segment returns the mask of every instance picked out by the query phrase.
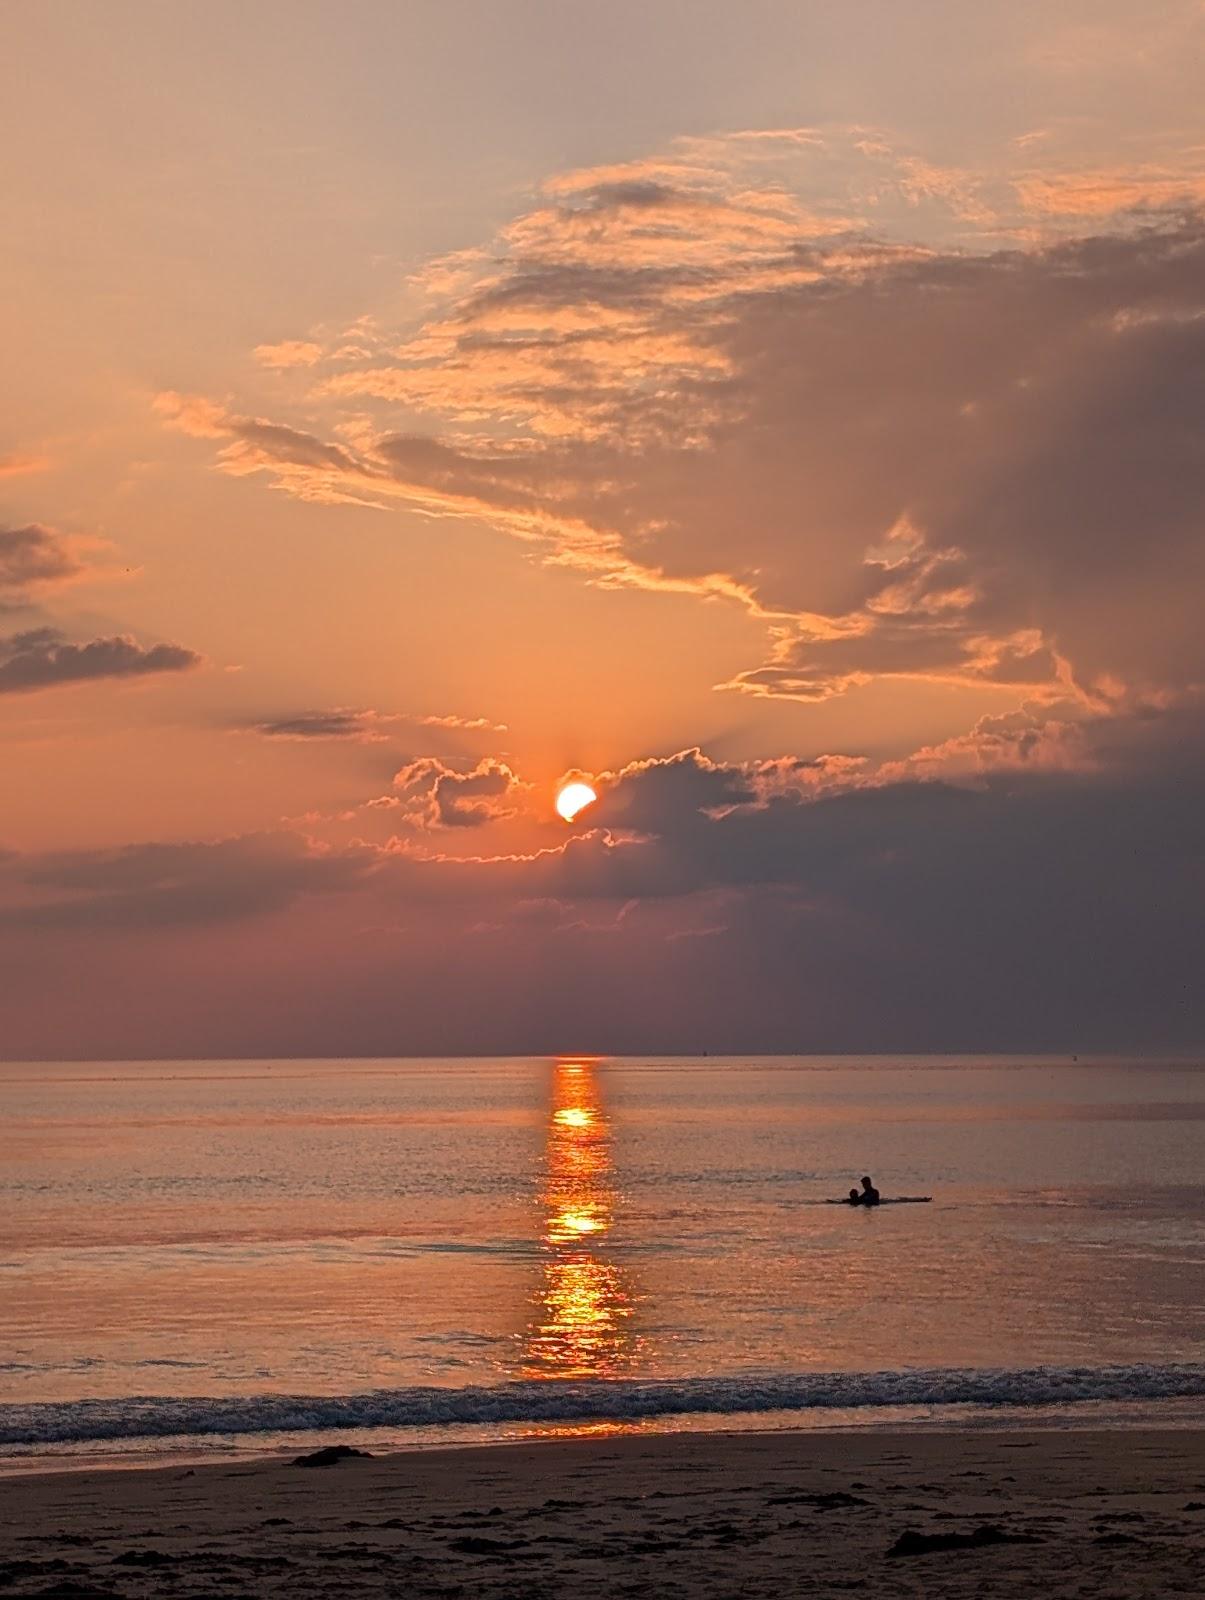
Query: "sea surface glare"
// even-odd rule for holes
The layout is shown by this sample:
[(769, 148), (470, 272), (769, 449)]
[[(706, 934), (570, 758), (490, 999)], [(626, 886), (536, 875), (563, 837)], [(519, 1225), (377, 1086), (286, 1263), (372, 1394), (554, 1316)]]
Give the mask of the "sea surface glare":
[[(1205, 1394), (1205, 1069), (1190, 1063), (1005, 1059), (805, 1057), (11, 1064), (0, 1066), (0, 1468), (27, 1470), (77, 1460), (185, 1459), (282, 1448), (359, 1428), (371, 1448), (619, 1427), (735, 1427), (1193, 1420)], [(866, 1172), (885, 1195), (933, 1195), (933, 1203), (864, 1211), (833, 1205)]]

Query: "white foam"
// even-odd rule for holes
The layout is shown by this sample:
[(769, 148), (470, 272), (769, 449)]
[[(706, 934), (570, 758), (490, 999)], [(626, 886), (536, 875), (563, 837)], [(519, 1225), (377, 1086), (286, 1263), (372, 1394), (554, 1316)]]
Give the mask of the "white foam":
[(414, 1387), (333, 1396), (269, 1394), (224, 1398), (151, 1396), (0, 1405), (0, 1446), (31, 1446), (140, 1438), (242, 1436), (274, 1432), (346, 1430), (366, 1427), (421, 1428), (490, 1424), (639, 1419), (691, 1414), (731, 1415), (818, 1409), (915, 1406), (1030, 1407), (1109, 1401), (1148, 1401), (1205, 1396), (1205, 1363), (1163, 1365), (909, 1370), (864, 1373), (767, 1374), (758, 1376), (564, 1382), (522, 1382), (458, 1388)]

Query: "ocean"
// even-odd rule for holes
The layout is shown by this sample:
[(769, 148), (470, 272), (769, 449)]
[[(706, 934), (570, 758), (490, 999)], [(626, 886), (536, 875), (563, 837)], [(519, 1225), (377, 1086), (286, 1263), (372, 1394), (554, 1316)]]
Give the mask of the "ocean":
[[(976, 1058), (564, 1059), (159, 1062), (0, 1065), (0, 1470), (230, 1457), (342, 1440), (378, 1449), (627, 1429), (1199, 1422), (1205, 1375), (1205, 1068), (1190, 1062)], [(857, 1209), (833, 1204), (866, 1172), (886, 1197), (932, 1195), (931, 1203)]]

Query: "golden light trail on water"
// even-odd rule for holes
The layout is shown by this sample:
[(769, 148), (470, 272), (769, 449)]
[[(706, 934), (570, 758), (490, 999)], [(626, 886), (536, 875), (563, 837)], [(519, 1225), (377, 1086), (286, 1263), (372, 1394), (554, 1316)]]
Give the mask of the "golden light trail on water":
[(616, 1197), (612, 1182), (610, 1131), (594, 1073), (580, 1062), (559, 1062), (554, 1069), (545, 1162), (542, 1280), (526, 1342), (524, 1370), (527, 1377), (580, 1378), (613, 1376), (630, 1357), (632, 1341), (628, 1325), (634, 1306), (626, 1270), (602, 1253), (613, 1224)]

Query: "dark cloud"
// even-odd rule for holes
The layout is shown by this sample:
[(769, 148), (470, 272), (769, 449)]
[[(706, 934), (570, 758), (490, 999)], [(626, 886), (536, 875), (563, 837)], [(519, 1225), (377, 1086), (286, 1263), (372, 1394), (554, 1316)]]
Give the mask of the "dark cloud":
[(658, 209), (682, 204), (681, 196), (666, 184), (647, 179), (630, 178), (594, 185), (580, 192), (580, 199), (586, 210), (601, 210), (625, 207)]
[(269, 738), (295, 741), (318, 740), (348, 740), (360, 742), (377, 742), (386, 736), (380, 729), (381, 718), (376, 712), (369, 710), (334, 709), (325, 711), (308, 711), (289, 716), (247, 724), (247, 729)]
[(672, 832), (694, 817), (707, 816), (757, 799), (745, 770), (714, 763), (696, 747), (665, 759), (652, 759), (634, 763), (615, 774), (604, 774), (596, 780), (600, 798), (584, 815), (592, 825), (654, 833)]
[(273, 460), (303, 467), (332, 468), (343, 473), (355, 470), (356, 463), (353, 455), (341, 447), (318, 441), (311, 435), (290, 427), (257, 419), (241, 419), (235, 431), (235, 438), (246, 447), (252, 461), (259, 451)]
[(38, 523), (17, 527), (0, 527), (0, 592), (25, 589), (29, 585), (58, 582), (77, 576), (84, 570), (84, 564), (70, 541), (54, 530)]
[[(435, 836), (419, 831), (378, 851), (362, 845), (322, 852), (293, 835), (7, 860), (0, 868), (7, 968), (18, 973), (10, 1050), (178, 1052), (186, 1018), (188, 1047), (236, 1053), (548, 1050), (982, 1050), (1185, 1051), (1205, 1045), (1205, 728), (1199, 706), (1083, 724), (1076, 769), (1051, 766), (1020, 724), (982, 729), (983, 742), (1012, 747), (1010, 760), (957, 782), (876, 774), (838, 761), (719, 764), (692, 750), (599, 779), (598, 824), (534, 855), (454, 859), (430, 848)], [(288, 910), (271, 939), (248, 932), (259, 916)], [(66, 988), (65, 950), (88, 981)], [(421, 804), (430, 810), (440, 774), (428, 773)], [(143, 1005), (115, 1006), (114, 995), (132, 995), (135, 977)]]
[(220, 922), (282, 910), (301, 896), (349, 890), (372, 870), (377, 856), (366, 846), (335, 851), (319, 850), (293, 834), (262, 834), (210, 842), (135, 845), (119, 849), (70, 852), (31, 857), (10, 856), (4, 876), (7, 902), (0, 911), (0, 923), (28, 929), (120, 929), (129, 931)]
[(186, 671), (200, 665), (202, 657), (190, 649), (169, 643), (144, 648), (128, 635), (99, 638), (81, 644), (69, 643), (57, 629), (39, 628), (0, 639), (0, 694), (27, 692), (100, 679), (131, 678), (161, 673)]
[[(695, 983), (699, 962), (718, 992), (697, 994), (699, 1013), (732, 1047), (790, 1049), (1159, 1049), (1193, 1047), (1205, 1040), (1205, 994), (1196, 980), (1205, 952), (1205, 729), (1199, 710), (1102, 721), (1081, 734), (1095, 767), (1091, 772), (1017, 764), (980, 773), (973, 782), (861, 779), (847, 770), (845, 786), (817, 794), (814, 766), (790, 762), (724, 769), (695, 752), (637, 764), (602, 786), (594, 829), (555, 852), (488, 862), (392, 858), (385, 879), (407, 903), (440, 908), (478, 926), (504, 926), (524, 945), (533, 937), (527, 905), (556, 906), (561, 930), (579, 930), (555, 956), (580, 1009), (594, 1019), (588, 1041), (598, 1048), (684, 1048), (698, 1036), (695, 1015), (674, 1032), (668, 976)], [(664, 1005), (649, 997), (625, 1034), (591, 1009), (593, 939), (606, 916), (626, 906), (622, 940), (667, 981)], [(528, 1040), (555, 1049), (533, 1009)], [(678, 931), (685, 947), (670, 958), (664, 940)]]
[(258, 733), (265, 738), (297, 741), (320, 740), (344, 740), (365, 743), (381, 743), (396, 733), (399, 724), (435, 730), (436, 734), (503, 733), (507, 731), (505, 724), (494, 722), (484, 717), (467, 717), (455, 714), (412, 715), (382, 712), (371, 709), (334, 708), (327, 710), (311, 710), (262, 719), (239, 725), (241, 731)]

